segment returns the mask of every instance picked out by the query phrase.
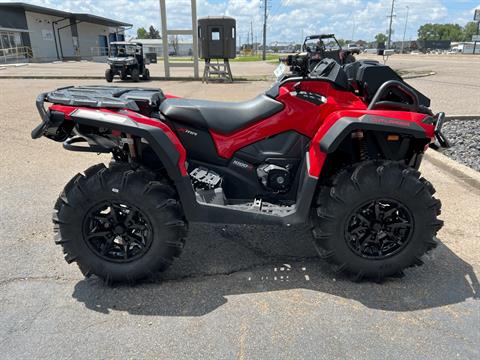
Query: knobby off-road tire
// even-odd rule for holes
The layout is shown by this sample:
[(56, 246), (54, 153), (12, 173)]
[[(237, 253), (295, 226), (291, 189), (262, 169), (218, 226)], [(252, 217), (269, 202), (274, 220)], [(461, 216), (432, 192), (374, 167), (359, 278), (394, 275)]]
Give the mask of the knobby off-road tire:
[(106, 69), (105, 74), (105, 78), (107, 82), (112, 82), (114, 77), (113, 72), (111, 69)]
[(131, 78), (133, 82), (139, 82), (140, 78), (140, 74), (138, 69), (132, 69), (131, 72)]
[(357, 281), (366, 278), (380, 280), (386, 277), (402, 275), (405, 268), (422, 264), (421, 256), (436, 246), (436, 234), (444, 222), (436, 218), (440, 214), (441, 202), (432, 196), (435, 192), (434, 187), (415, 170), (397, 162), (379, 161), (368, 161), (345, 169), (333, 177), (330, 182), (319, 190), (316, 206), (312, 212), (312, 229), (315, 244), (320, 256), (332, 264), (337, 272), (344, 272), (352, 276)]
[(143, 74), (142, 77), (143, 80), (146, 81), (150, 80), (150, 74), (149, 69), (145, 69)]
[(67, 263), (76, 262), (85, 276), (94, 274), (108, 281), (131, 281), (143, 278), (155, 272), (164, 270), (171, 264), (174, 258), (179, 256), (184, 245), (187, 227), (174, 187), (166, 181), (158, 181), (153, 173), (143, 168), (133, 169), (127, 164), (112, 163), (108, 169), (102, 163), (91, 167), (82, 174), (78, 174), (67, 184), (57, 200), (53, 218), (56, 243), (62, 246)]

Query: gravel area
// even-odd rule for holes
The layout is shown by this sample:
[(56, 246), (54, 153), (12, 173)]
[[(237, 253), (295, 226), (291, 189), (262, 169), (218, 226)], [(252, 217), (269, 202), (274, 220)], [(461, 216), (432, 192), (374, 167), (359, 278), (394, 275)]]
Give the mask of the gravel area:
[(447, 149), (441, 149), (442, 153), (459, 162), (472, 168), (477, 171), (480, 171), (480, 119), (474, 120), (453, 120), (446, 122), (443, 128), (444, 134), (450, 142), (452, 146)]

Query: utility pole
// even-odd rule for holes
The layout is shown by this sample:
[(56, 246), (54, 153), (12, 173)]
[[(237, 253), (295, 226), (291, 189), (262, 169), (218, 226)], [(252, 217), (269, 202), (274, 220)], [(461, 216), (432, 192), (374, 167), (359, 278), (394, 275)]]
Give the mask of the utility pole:
[(266, 40), (267, 22), (267, 8), (268, 0), (263, 0), (264, 6), (264, 14), (263, 33), (263, 47), (262, 58), (265, 62), (266, 58)]
[(402, 43), (401, 50), (401, 54), (403, 54), (404, 49), (404, 45), (406, 33), (408, 20), (409, 12), (409, 6), (406, 6), (407, 10), (405, 24), (404, 30)]
[(353, 23), (352, 34), (351, 39), (353, 43), (355, 43), (354, 39), (355, 31), (356, 24), (354, 15), (353, 18)]
[(251, 49), (253, 55), (254, 40), (253, 29), (253, 19), (251, 22)]
[(387, 48), (390, 49), (391, 45), (392, 26), (393, 19), (394, 15), (393, 16), (395, 0), (392, 0), (391, 12), (389, 17), (390, 19), (388, 35), (388, 43)]
[[(474, 20), (475, 21), (477, 22), (477, 37), (480, 35), (480, 9), (476, 9), (475, 11)], [(477, 38), (476, 38), (474, 42), (473, 55), (477, 54), (476, 53), (477, 43)]]
[(300, 50), (298, 51), (303, 52), (303, 48), (304, 36), (304, 30), (302, 27), (301, 32)]

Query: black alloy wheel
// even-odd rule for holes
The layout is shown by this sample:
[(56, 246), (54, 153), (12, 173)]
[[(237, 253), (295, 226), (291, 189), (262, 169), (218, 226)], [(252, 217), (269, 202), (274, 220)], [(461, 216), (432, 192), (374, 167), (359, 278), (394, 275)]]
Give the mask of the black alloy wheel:
[(404, 205), (397, 201), (390, 199), (377, 199), (368, 202), (358, 207), (352, 214), (348, 220), (345, 229), (345, 239), (349, 247), (353, 252), (362, 257), (372, 259), (382, 259), (393, 255), (401, 251), (407, 245), (411, 238), (413, 231), (413, 218), (410, 212)]
[(104, 201), (92, 208), (86, 213), (83, 230), (84, 238), (91, 250), (98, 256), (109, 261), (120, 262), (129, 262), (139, 258), (147, 252), (151, 245), (153, 237), (152, 227), (147, 218), (141, 210), (124, 202), (110, 201)]

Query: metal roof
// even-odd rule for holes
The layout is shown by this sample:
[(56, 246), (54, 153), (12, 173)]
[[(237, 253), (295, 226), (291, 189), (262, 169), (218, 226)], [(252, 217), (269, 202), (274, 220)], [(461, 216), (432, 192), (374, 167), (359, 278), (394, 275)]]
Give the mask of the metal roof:
[(121, 27), (134, 26), (131, 24), (114, 20), (90, 14), (80, 13), (75, 13), (67, 12), (49, 8), (24, 3), (20, 2), (13, 2), (11, 3), (0, 3), (0, 8), (6, 9), (11, 8), (20, 8), (27, 11), (66, 18), (72, 18), (78, 21), (87, 22), (109, 26), (123, 26)]
[(111, 45), (131, 45), (140, 46), (143, 44), (139, 42), (122, 41), (116, 41), (114, 42), (110, 42)]

